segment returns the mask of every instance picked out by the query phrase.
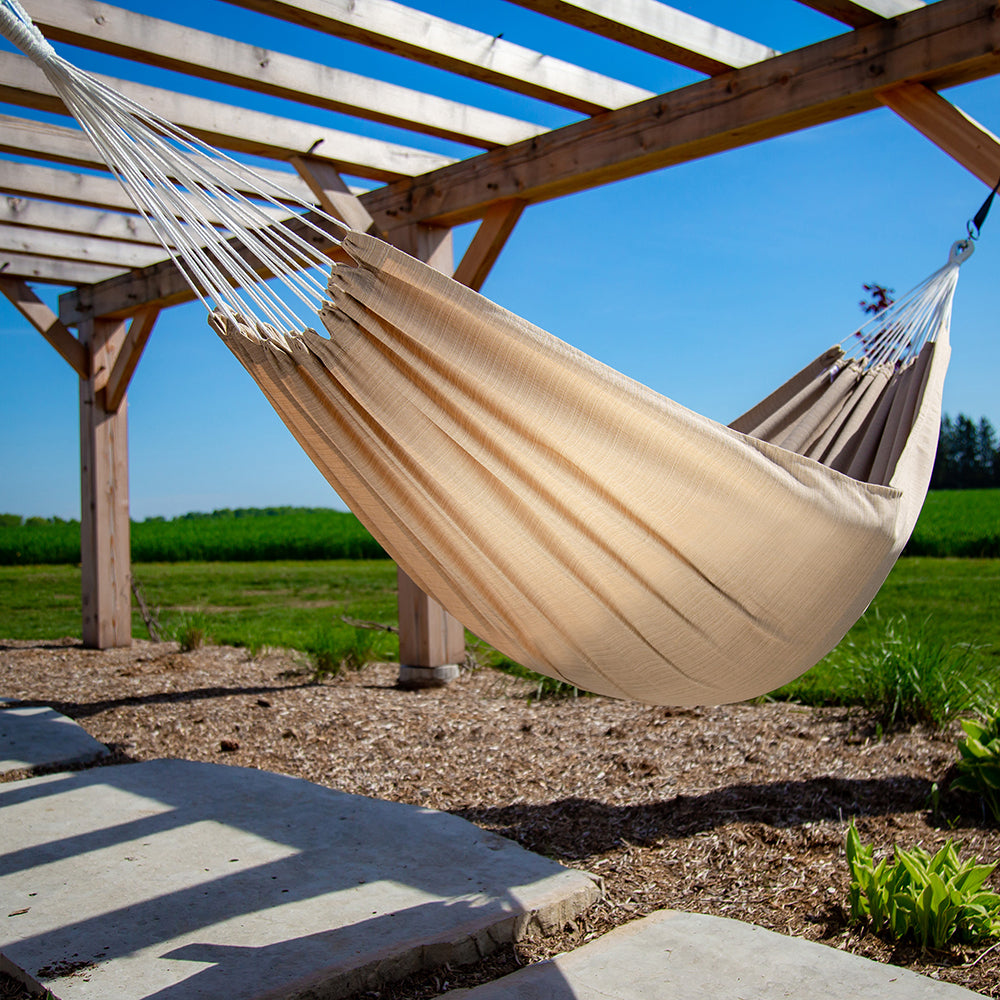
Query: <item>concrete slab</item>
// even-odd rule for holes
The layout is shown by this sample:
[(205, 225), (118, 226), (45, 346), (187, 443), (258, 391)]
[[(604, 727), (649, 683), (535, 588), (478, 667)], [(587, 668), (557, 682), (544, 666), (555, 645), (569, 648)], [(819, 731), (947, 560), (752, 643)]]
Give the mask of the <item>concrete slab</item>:
[(953, 985), (942, 983), (893, 966), (880, 964), (816, 943), (788, 937), (755, 926), (728, 919), (675, 911), (661, 911), (618, 928), (577, 950), (473, 989), (448, 992), (448, 1000), (637, 1000), (784, 1000), (790, 998), (825, 1000), (981, 1000), (980, 995)]
[(14, 701), (0, 699), (0, 775), (48, 767), (90, 763), (108, 754), (107, 748), (88, 734), (72, 720), (48, 707), (40, 706), (22, 706)]
[(164, 760), (46, 776), (0, 785), (0, 900), (0, 957), (63, 1000), (220, 1000), (315, 1000), (338, 997), (447, 962), (466, 962), (531, 929), (552, 930), (598, 898), (595, 881), (448, 814), (342, 793), (276, 774), (210, 764)]

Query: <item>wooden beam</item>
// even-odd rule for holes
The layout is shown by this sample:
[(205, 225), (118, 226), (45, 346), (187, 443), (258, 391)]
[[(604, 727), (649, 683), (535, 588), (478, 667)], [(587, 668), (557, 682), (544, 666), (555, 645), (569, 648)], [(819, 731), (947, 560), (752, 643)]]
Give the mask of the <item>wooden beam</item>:
[(117, 241), (109, 239), (16, 226), (0, 225), (0, 254), (10, 252), (33, 256), (46, 257), (73, 262), (111, 265), (130, 269), (146, 266), (165, 259), (168, 255), (162, 246)]
[(0, 273), (34, 282), (63, 286), (86, 286), (102, 283), (122, 274), (122, 269), (115, 267), (57, 260), (52, 258), (40, 257), (0, 251)]
[(117, 411), (107, 410), (97, 380), (98, 373), (107, 373), (111, 367), (109, 358), (117, 353), (125, 336), (125, 323), (89, 319), (80, 324), (81, 341), (90, 352), (90, 374), (80, 381), (82, 632), (84, 647), (101, 649), (131, 645), (131, 614), (127, 426), (127, 407), (123, 399)]
[(879, 93), (879, 100), (990, 187), (994, 186), (1000, 178), (1000, 139), (958, 108), (924, 85), (918, 84), (904, 84)]
[[(336, 130), (317, 125), (106, 76), (95, 74), (100, 81), (212, 145), (232, 151), (281, 160), (305, 152), (330, 162), (350, 174), (382, 181), (389, 181), (430, 171), (450, 162), (451, 158), (388, 142)], [(26, 56), (0, 51), (0, 101), (55, 114), (67, 114), (66, 110), (42, 71)]]
[(455, 280), (477, 291), (481, 289), (489, 273), (526, 206), (524, 201), (515, 199), (491, 205), (453, 275)]
[(351, 0), (350, 4), (325, 0), (227, 0), (235, 6), (267, 14), (421, 62), (590, 115), (630, 104), (650, 96), (649, 91), (534, 51), (502, 39), (387, 0)]
[(87, 350), (60, 321), (47, 305), (38, 298), (25, 281), (13, 278), (0, 274), (0, 290), (18, 310), (45, 338), (67, 362), (81, 378), (87, 377), (89, 370), (89, 359)]
[(513, 197), (536, 203), (835, 120), (881, 106), (877, 92), (906, 82), (923, 81), (937, 90), (1000, 73), (1000, 23), (993, 0), (940, 0), (913, 12), (785, 54), (592, 119), (578, 122), (500, 151), (493, 151), (411, 180), (376, 189), (361, 198), (375, 220), (387, 231), (416, 219), (452, 226), (480, 219), (491, 203)]
[[(388, 232), (418, 222), (454, 225), (480, 220), (494, 203), (517, 197), (531, 204), (785, 134), (881, 106), (877, 93), (891, 87), (921, 79), (935, 89), (964, 83), (1000, 72), (1000, 20), (994, 19), (994, 0), (942, 0), (887, 22), (842, 35), (593, 119), (579, 122), (502, 150), (494, 150), (417, 178), (378, 188), (360, 197), (378, 227)], [(105, 303), (107, 314), (123, 308), (120, 283), (63, 295), (59, 316), (71, 326), (84, 297)], [(158, 283), (144, 290), (130, 286), (126, 314), (143, 304), (157, 301)]]
[(377, 235), (375, 223), (357, 196), (353, 194), (338, 172), (326, 162), (303, 156), (290, 158), (292, 164), (309, 187), (320, 208), (328, 214), (342, 221), (353, 230), (360, 232), (373, 232)]
[(144, 309), (133, 318), (124, 341), (117, 353), (112, 370), (104, 388), (104, 408), (110, 412), (117, 412), (122, 404), (132, 377), (154, 327), (160, 311), (152, 306)]
[[(60, 297), (60, 318), (66, 326), (76, 326), (82, 319), (94, 316), (121, 318), (133, 315), (143, 307), (151, 305), (161, 308), (193, 300), (195, 296), (183, 275), (171, 259), (120, 275), (98, 285), (83, 287)], [(290, 219), (287, 228), (333, 259), (338, 259), (340, 230), (327, 234), (322, 233), (322, 227), (328, 224), (320, 217), (314, 214)], [(238, 241), (232, 240), (237, 249), (259, 276), (267, 278), (270, 274), (255, 257), (247, 255), (240, 249)], [(309, 223), (320, 227), (319, 233)]]
[[(8, 115), (0, 115), (0, 152), (108, 172), (107, 164), (88, 137), (81, 130)], [(308, 203), (311, 195), (309, 189), (296, 174), (283, 170), (255, 167), (253, 172), (269, 186), (278, 201), (285, 201), (282, 192), (286, 192), (299, 202)], [(256, 188), (237, 179), (233, 187), (244, 194), (253, 194)]]
[(922, 0), (799, 0), (805, 5), (854, 28), (862, 27), (915, 10), (926, 5)]
[(713, 75), (770, 58), (779, 53), (775, 50), (654, 0), (512, 0), (521, 6), (709, 75)]
[[(111, 176), (95, 176), (66, 169), (0, 160), (0, 193), (118, 211), (138, 215), (138, 210), (120, 183)], [(263, 212), (274, 219), (287, 218), (289, 214), (280, 208), (264, 207)], [(217, 224), (219, 220), (206, 213), (206, 221)]]
[(50, 41), (67, 43), (302, 103), (480, 147), (493, 149), (544, 131), (541, 127), (499, 114), (263, 48), (90, 0), (34, 0), (31, 6), (32, 18)]
[(26, 231), (45, 231), (57, 233), (70, 233), (144, 245), (155, 244), (159, 246), (159, 241), (147, 223), (139, 216), (99, 210), (40, 200), (9, 196), (0, 198), (0, 226), (15, 226), (24, 227)]
[(0, 160), (0, 193), (39, 198), (104, 209), (111, 209), (137, 214), (137, 209), (120, 184), (110, 176), (104, 177), (78, 173), (66, 169)]

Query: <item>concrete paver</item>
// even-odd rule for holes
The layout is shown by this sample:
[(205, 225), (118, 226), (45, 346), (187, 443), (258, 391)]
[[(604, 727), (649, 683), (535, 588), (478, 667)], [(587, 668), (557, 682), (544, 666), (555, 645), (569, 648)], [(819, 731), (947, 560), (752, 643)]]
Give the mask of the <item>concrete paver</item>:
[(881, 964), (816, 943), (792, 938), (730, 919), (668, 910), (631, 922), (574, 951), (473, 989), (448, 992), (448, 1000), (734, 1000), (973, 1000), (981, 995), (889, 965)]
[(92, 737), (72, 720), (48, 707), (40, 706), (21, 706), (16, 702), (0, 699), (0, 775), (43, 767), (66, 766), (92, 762), (108, 754), (107, 748)]
[(592, 877), (563, 867), (458, 818), (431, 810), (345, 794), (282, 775), (212, 764), (163, 760), (32, 778), (0, 785), (3, 836), (0, 842), (0, 957), (64, 1000), (209, 1000), (297, 1000), (333, 998), (445, 962), (467, 962), (530, 928), (553, 929), (598, 898)]

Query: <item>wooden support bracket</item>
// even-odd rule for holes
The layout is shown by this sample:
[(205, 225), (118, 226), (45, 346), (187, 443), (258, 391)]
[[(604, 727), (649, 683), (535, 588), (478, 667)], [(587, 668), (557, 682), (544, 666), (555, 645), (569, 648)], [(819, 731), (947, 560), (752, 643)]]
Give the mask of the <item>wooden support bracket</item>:
[(908, 83), (878, 92), (879, 100), (929, 139), (990, 187), (994, 186), (1000, 178), (1000, 139), (933, 90), (921, 83)]
[(292, 157), (290, 161), (316, 197), (318, 205), (328, 214), (342, 221), (354, 231), (369, 232), (375, 235), (381, 235), (369, 213), (357, 196), (353, 194), (336, 169), (327, 162), (303, 155)]
[(127, 334), (113, 362), (114, 366), (109, 376), (104, 389), (105, 396), (104, 405), (108, 411), (115, 412), (119, 409), (126, 393), (133, 374), (159, 315), (159, 308), (148, 307), (136, 314), (131, 323)]
[(25, 281), (0, 275), (0, 290), (18, 310), (45, 338), (70, 365), (80, 378), (88, 378), (90, 368), (88, 350), (70, 332), (46, 304), (40, 300)]
[(453, 275), (454, 279), (478, 292), (481, 288), (528, 202), (518, 199), (507, 199), (492, 206), (485, 215), (475, 235)]

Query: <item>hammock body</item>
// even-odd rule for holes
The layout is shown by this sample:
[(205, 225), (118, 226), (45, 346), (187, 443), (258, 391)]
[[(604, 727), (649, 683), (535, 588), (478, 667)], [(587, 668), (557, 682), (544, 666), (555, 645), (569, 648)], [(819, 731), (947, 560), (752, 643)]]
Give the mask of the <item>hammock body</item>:
[[(332, 267), (327, 304), (314, 269), (326, 267), (330, 228), (344, 225), (307, 205), (288, 225), (273, 225), (274, 211), (295, 200), (261, 179), (252, 200), (240, 195), (248, 170), (124, 97), (57, 55), (17, 0), (0, 0), (0, 31), (37, 62), (158, 235), (197, 296), (214, 306), (212, 322), (325, 477), (410, 577), (474, 632), (517, 661), (590, 691), (659, 704), (721, 703), (763, 694), (800, 675), (834, 647), (876, 594), (916, 523), (933, 467), (948, 346), (951, 297), (966, 245), (864, 340), (860, 356), (829, 350), (727, 429), (606, 367), (418, 261), (369, 236), (348, 233), (340, 243), (355, 262)], [(306, 328), (318, 306), (327, 336)], [(258, 274), (274, 274), (281, 282), (259, 283)]]
[[(475, 633), (520, 663), (593, 692), (654, 703), (718, 703), (762, 695), (801, 674), (836, 645), (879, 589), (915, 524), (933, 465), (948, 349), (947, 328), (899, 373), (861, 373), (851, 364), (829, 377), (840, 352), (828, 352), (736, 424), (755, 428), (758, 437), (717, 424), (632, 381), (421, 263), (371, 237), (352, 233), (342, 244), (357, 262), (333, 267), (329, 304), (321, 314), (328, 336), (311, 331), (278, 340), (260, 336), (260, 326), (216, 316), (216, 327), (326, 479), (414, 581)], [(887, 393), (870, 391), (878, 381), (919, 387), (891, 474), (883, 485), (864, 482), (760, 437), (803, 435), (802, 448), (832, 447), (849, 466), (857, 454), (845, 445), (862, 440)]]

